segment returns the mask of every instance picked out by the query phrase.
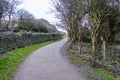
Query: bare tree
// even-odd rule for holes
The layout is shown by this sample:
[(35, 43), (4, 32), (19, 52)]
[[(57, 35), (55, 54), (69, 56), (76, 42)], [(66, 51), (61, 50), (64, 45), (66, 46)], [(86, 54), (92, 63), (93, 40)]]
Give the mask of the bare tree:
[(7, 25), (5, 26), (11, 26), (12, 18), (12, 17), (15, 13), (17, 7), (21, 2), (18, 0), (7, 0), (9, 4), (8, 7), (7, 13), (8, 17), (8, 21), (9, 20)]
[(2, 19), (7, 11), (8, 9), (8, 7), (7, 7), (9, 3), (5, 0), (0, 0), (0, 26), (3, 26), (1, 25), (3, 21)]
[[(99, 56), (99, 51), (98, 53), (99, 46), (102, 46), (102, 49), (103, 47), (102, 52), (103, 50), (102, 54), (103, 54), (102, 57), (103, 61), (102, 59), (102, 64), (104, 67), (106, 60), (106, 54), (107, 44), (110, 34), (110, 21), (109, 17), (111, 17), (117, 14), (112, 12), (114, 11), (111, 9), (115, 7), (115, 6), (114, 2), (116, 1), (106, 0), (96, 0), (98, 1), (92, 0), (88, 0), (88, 7), (89, 21), (91, 25), (91, 33), (92, 49), (92, 59), (93, 63), (92, 61), (94, 68), (96, 65), (96, 60), (97, 60)], [(102, 44), (104, 45), (101, 45), (101, 42), (100, 42), (102, 39)], [(113, 4), (110, 4), (111, 3)]]
[(34, 26), (35, 28), (34, 22), (33, 22), (35, 18), (34, 17), (32, 14), (27, 11), (23, 9), (22, 9), (18, 11), (18, 17), (19, 15), (18, 20), (18, 28), (24, 30), (30, 31)]
[(85, 5), (84, 5), (82, 0), (58, 0), (55, 4), (56, 9), (60, 16), (61, 16), (61, 20), (65, 22), (66, 24), (67, 29), (68, 33), (69, 39), (68, 49), (71, 49), (72, 45), (77, 42), (80, 47), (79, 50), (80, 54), (82, 51), (82, 36), (81, 21), (83, 17), (84, 17), (86, 13), (85, 12)]
[(55, 4), (56, 9), (59, 14), (60, 18), (66, 26), (67, 28), (69, 39), (68, 49), (73, 49), (73, 44), (76, 43), (79, 45), (79, 52), (81, 55), (82, 51), (82, 45), (84, 34), (83, 36), (83, 31), (81, 23), (83, 18), (87, 13), (88, 17), (88, 20), (90, 28), (89, 28), (91, 32), (91, 41), (92, 47), (91, 45), (92, 50), (91, 54), (92, 62), (92, 66), (95, 67), (96, 67), (98, 63), (99, 63), (104, 66), (106, 65), (106, 54), (108, 42), (110, 42), (114, 34), (115, 35), (120, 29), (119, 25), (120, 23), (119, 19), (120, 11), (119, 0), (57, 0)]

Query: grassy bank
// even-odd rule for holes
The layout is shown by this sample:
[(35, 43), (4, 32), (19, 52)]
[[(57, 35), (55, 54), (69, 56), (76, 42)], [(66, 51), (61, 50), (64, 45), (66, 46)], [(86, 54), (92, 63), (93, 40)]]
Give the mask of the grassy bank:
[[(120, 77), (116, 78), (114, 77), (112, 73), (104, 69), (94, 69), (94, 72), (90, 72), (86, 70), (87, 71), (84, 71), (85, 76), (90, 80), (120, 80)], [(89, 66), (90, 64), (90, 63), (85, 57), (77, 55), (78, 54), (71, 52), (73, 53), (69, 55), (70, 62), (78, 67), (84, 66), (82, 65)]]
[(53, 41), (50, 41), (42, 43), (34, 45), (33, 45), (26, 47), (14, 50), (14, 51), (4, 54), (6, 55), (0, 56), (0, 80), (11, 80), (13, 77), (16, 70), (24, 59), (27, 57), (29, 57), (27, 56), (33, 52), (33, 51), (37, 50), (37, 49), (47, 45), (53, 43)]

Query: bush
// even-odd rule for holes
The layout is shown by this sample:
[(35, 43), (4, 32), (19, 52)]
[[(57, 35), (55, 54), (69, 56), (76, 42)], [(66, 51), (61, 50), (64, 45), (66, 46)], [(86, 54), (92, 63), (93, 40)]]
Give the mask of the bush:
[(12, 32), (3, 32), (5, 33), (1, 33), (0, 36), (0, 53), (4, 53), (8, 51), (14, 50), (15, 48), (19, 48), (27, 46), (34, 44), (36, 44), (42, 42), (53, 40), (57, 40), (61, 38), (62, 38), (62, 34), (54, 33), (49, 34), (47, 33), (38, 33), (24, 32), (20, 32), (16, 33)]

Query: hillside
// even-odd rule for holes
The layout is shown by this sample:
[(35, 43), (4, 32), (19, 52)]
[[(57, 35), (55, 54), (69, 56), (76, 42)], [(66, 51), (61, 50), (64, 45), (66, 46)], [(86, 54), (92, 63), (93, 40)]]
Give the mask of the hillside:
[(50, 24), (47, 20), (43, 19), (37, 19), (36, 18), (35, 23), (41, 27), (41, 29), (42, 29), (50, 33), (52, 32), (56, 32), (57, 30), (57, 29), (54, 25)]

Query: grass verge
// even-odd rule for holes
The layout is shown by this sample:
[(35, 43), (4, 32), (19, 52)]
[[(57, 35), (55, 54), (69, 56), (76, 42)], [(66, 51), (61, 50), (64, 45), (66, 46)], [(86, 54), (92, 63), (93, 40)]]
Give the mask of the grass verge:
[(74, 53), (74, 54), (69, 55), (70, 62), (78, 67), (79, 67), (83, 65), (89, 65), (90, 64), (87, 60), (87, 59), (81, 56), (79, 56), (79, 55)]
[(0, 80), (11, 80), (13, 77), (16, 70), (24, 59), (27, 57), (29, 57), (27, 56), (33, 52), (33, 51), (37, 50), (37, 49), (47, 45), (53, 43), (53, 41), (50, 41), (46, 42), (34, 45), (28, 46), (23, 48), (17, 49), (11, 52), (6, 53), (6, 55), (2, 56), (0, 56)]
[(64, 39), (68, 37), (68, 34), (64, 34), (62, 37), (62, 39)]
[[(84, 71), (85, 76), (89, 79), (87, 80), (120, 80), (120, 77), (116, 78), (113, 76), (113, 74), (108, 71), (104, 69), (94, 69), (94, 71), (92, 72), (86, 71), (88, 70)], [(84, 56), (83, 54), (83, 56), (79, 56), (76, 52), (72, 51), (70, 51), (71, 53), (69, 56), (70, 62), (78, 67), (80, 67), (84, 65), (89, 66), (90, 64), (90, 63)]]
[(120, 76), (117, 78), (116, 78), (112, 75), (113, 74), (108, 71), (103, 69), (98, 69), (97, 68), (96, 73), (101, 75), (102, 77), (103, 75), (104, 80), (120, 80)]

